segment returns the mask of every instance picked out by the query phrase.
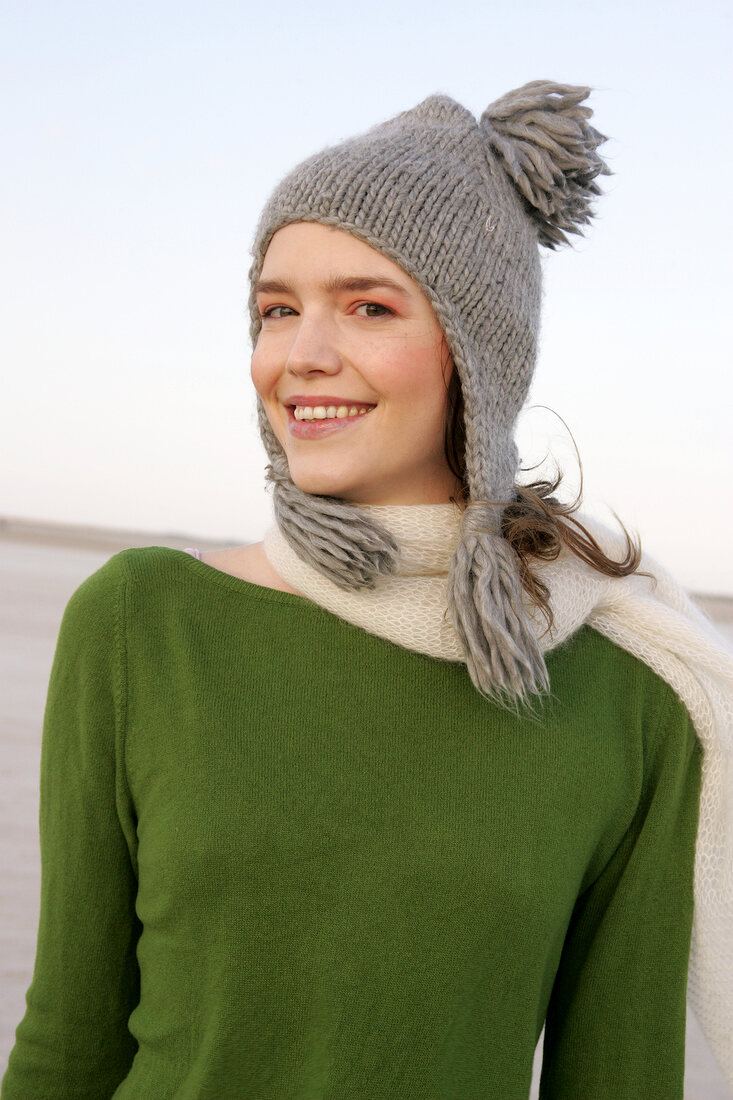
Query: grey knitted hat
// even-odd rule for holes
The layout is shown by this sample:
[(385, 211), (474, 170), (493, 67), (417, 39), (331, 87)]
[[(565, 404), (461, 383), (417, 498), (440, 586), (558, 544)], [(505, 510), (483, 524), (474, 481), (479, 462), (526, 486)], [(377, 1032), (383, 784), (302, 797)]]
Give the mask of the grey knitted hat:
[[(250, 279), (251, 338), (255, 346), (261, 324), (254, 291), (270, 239), (279, 228), (296, 221), (312, 221), (345, 229), (395, 262), (421, 286), (445, 334), (464, 397), (467, 479), (471, 503), (463, 515), (460, 540), (449, 571), (448, 604), (472, 680), (481, 693), (507, 706), (525, 702), (549, 689), (547, 669), (522, 601), (520, 575), (515, 553), (501, 535), (502, 504), (512, 501), (519, 459), (512, 427), (527, 395), (534, 370), (540, 318), (541, 282), (539, 245), (554, 249), (591, 219), (590, 199), (601, 192), (594, 178), (610, 171), (596, 149), (607, 139), (587, 123), (593, 112), (582, 104), (591, 89), (536, 80), (492, 103), (477, 121), (471, 112), (447, 96), (435, 95), (363, 134), (317, 153), (296, 167), (276, 188), (263, 211), (255, 234)], [(344, 588), (373, 588), (376, 576), (394, 571), (399, 550), (392, 536), (351, 503), (298, 490), (290, 477), (287, 461), (258, 396), (259, 429), (271, 464), (267, 468), (278, 526), (298, 555)]]

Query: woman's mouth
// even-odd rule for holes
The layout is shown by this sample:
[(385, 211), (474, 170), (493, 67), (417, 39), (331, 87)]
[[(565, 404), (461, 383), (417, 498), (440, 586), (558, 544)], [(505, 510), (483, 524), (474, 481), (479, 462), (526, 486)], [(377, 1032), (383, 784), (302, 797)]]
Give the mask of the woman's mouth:
[(291, 436), (301, 439), (320, 439), (349, 428), (367, 416), (375, 406), (356, 406), (340, 405), (321, 406), (300, 405), (287, 407), (288, 417), (288, 431)]

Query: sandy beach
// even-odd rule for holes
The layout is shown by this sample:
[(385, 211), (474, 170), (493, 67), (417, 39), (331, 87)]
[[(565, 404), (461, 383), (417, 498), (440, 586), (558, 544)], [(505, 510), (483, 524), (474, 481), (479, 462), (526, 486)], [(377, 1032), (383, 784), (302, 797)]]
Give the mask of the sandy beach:
[[(16, 1026), (23, 1015), (25, 993), (32, 974), (39, 900), (40, 862), (38, 847), (38, 776), (42, 722), (46, 691), (58, 630), (65, 605), (77, 586), (117, 551), (126, 547), (148, 545), (215, 547), (225, 545), (190, 536), (114, 531), (0, 519), (0, 854), (3, 870), (0, 903), (0, 1076), (4, 1073)], [(692, 1014), (688, 1012), (687, 1058), (685, 1100), (733, 1100)], [(709, 594), (694, 597), (733, 643), (733, 598)], [(541, 1058), (541, 1043), (535, 1061), (535, 1081), (530, 1097), (537, 1098), (537, 1074)]]

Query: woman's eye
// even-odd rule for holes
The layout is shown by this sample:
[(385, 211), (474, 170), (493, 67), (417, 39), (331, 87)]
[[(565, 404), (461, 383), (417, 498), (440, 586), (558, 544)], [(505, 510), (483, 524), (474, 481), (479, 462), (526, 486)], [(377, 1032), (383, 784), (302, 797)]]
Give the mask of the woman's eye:
[(393, 311), (387, 307), (378, 303), (370, 302), (363, 303), (356, 309), (363, 309), (367, 311), (365, 315), (369, 317), (380, 317), (394, 314)]
[(295, 312), (289, 308), (291, 307), (281, 306), (274, 306), (263, 310), (261, 313), (261, 318), (273, 318), (277, 319), (278, 315), (277, 311), (282, 310), (286, 310), (291, 313)]
[[(370, 318), (378, 318), (393, 315), (393, 311), (390, 308), (378, 303), (370, 302), (359, 304), (357, 310), (367, 311), (361, 316), (366, 316)], [(295, 311), (291, 307), (283, 306), (271, 306), (261, 311), (261, 315), (262, 319), (281, 319), (290, 315), (294, 315)]]

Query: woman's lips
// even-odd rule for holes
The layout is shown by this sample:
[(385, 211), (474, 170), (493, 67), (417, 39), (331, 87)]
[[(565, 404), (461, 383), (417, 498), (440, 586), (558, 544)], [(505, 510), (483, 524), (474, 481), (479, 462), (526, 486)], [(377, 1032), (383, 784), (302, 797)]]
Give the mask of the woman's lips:
[(294, 407), (288, 407), (288, 431), (291, 436), (300, 439), (319, 439), (348, 429), (354, 426), (356, 422), (363, 421), (371, 415), (373, 408), (363, 414), (349, 417), (318, 420), (295, 420)]

